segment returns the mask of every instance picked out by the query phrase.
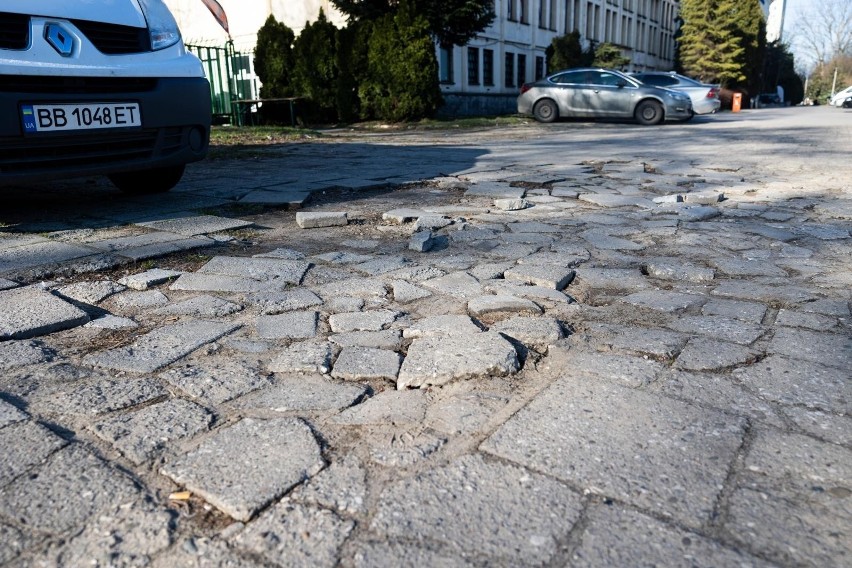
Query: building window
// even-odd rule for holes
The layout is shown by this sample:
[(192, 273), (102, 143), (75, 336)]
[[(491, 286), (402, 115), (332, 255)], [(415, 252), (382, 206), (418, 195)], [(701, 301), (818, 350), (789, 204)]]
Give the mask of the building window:
[(523, 85), (526, 81), (526, 54), (518, 54), (517, 59), (517, 80), (516, 85), (519, 86)]
[(505, 53), (504, 76), (504, 83), (505, 87), (514, 87), (514, 53)]
[(544, 29), (548, 28), (547, 27), (546, 0), (539, 0), (538, 23), (539, 28)]
[(485, 86), (494, 86), (494, 52), (490, 49), (483, 49), (483, 81)]
[(516, 21), (515, 12), (515, 0), (506, 0), (507, 10), (507, 19), (510, 21)]
[(536, 81), (544, 77), (545, 69), (545, 58), (541, 56), (536, 56), (535, 61), (535, 79)]
[(550, 30), (556, 31), (557, 27), (557, 0), (549, 0), (549, 12), (548, 25)]
[(453, 83), (453, 45), (442, 45), (439, 50), (439, 79), (441, 83), (449, 84)]
[(468, 85), (480, 85), (479, 62), (479, 48), (473, 47), (467, 47), (468, 79)]

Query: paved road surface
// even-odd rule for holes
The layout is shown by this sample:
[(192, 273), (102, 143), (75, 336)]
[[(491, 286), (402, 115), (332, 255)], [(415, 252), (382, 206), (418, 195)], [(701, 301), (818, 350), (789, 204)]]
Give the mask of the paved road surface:
[(826, 108), (794, 108), (730, 113), (657, 128), (576, 122), (469, 131), (331, 132), (320, 139), (242, 150), (235, 156), (195, 164), (173, 193), (145, 198), (123, 196), (98, 179), (3, 190), (0, 282), (0, 565), (18, 566), (817, 566), (848, 566), (852, 553), (851, 296), (852, 112)]

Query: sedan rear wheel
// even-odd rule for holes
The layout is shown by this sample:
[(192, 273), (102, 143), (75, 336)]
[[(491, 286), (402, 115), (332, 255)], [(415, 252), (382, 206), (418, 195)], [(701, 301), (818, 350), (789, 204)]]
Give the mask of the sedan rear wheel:
[(660, 104), (654, 101), (647, 100), (639, 103), (635, 111), (635, 118), (640, 124), (647, 125), (655, 125), (660, 123), (664, 116), (663, 108)]
[(535, 104), (533, 111), (533, 114), (536, 120), (543, 123), (552, 123), (558, 116), (558, 109), (554, 101), (547, 99), (543, 99)]

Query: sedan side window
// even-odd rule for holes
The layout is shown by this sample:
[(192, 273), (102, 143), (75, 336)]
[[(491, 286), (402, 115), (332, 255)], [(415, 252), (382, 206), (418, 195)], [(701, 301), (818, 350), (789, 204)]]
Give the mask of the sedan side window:
[(551, 82), (558, 84), (582, 84), (584, 72), (570, 72), (558, 75), (551, 78)]
[(590, 74), (590, 83), (595, 85), (618, 86), (623, 80), (622, 78), (611, 73), (603, 72), (594, 72)]

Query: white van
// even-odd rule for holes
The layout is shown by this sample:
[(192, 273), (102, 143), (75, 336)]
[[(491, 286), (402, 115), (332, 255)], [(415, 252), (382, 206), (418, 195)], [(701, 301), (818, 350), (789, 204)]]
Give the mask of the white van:
[(176, 21), (162, 0), (2, 0), (0, 7), (0, 133), (0, 185), (25, 184), (83, 176), (106, 175), (119, 189), (133, 193), (156, 193), (170, 190), (182, 178), (185, 164), (205, 158), (208, 149), (211, 118), (210, 88), (199, 59), (186, 51)]
[(852, 85), (843, 90), (836, 93), (830, 98), (829, 103), (830, 105), (839, 107), (843, 104), (844, 100), (852, 95)]

